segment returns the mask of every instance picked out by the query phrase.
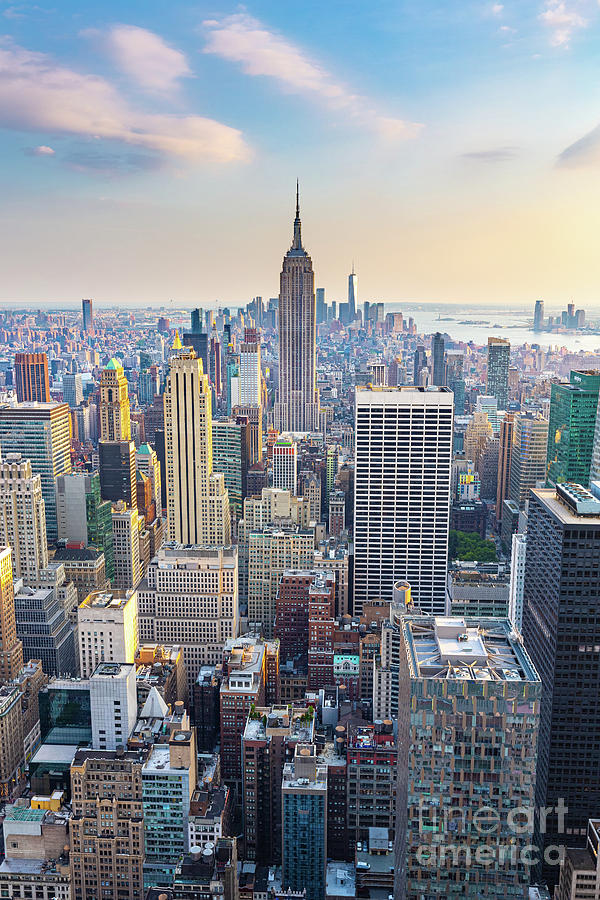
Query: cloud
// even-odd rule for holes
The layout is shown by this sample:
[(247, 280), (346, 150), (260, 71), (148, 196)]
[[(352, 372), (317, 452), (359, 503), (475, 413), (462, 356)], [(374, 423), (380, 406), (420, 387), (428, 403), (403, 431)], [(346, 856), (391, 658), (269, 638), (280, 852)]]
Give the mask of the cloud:
[(491, 13), (496, 16), (500, 16), (503, 12), (504, 8), (504, 4), (496, 3), (491, 6)]
[(56, 63), (46, 56), (4, 41), (0, 43), (0, 127), (20, 131), (46, 132), (52, 134), (67, 134), (115, 141), (167, 156), (181, 157), (192, 162), (232, 162), (246, 159), (250, 153), (241, 132), (215, 120), (194, 115), (153, 114), (139, 111), (130, 105), (110, 82), (101, 77), (81, 73)]
[(170, 46), (158, 35), (141, 27), (119, 24), (104, 33), (94, 30), (86, 30), (81, 34), (95, 39), (117, 67), (135, 83), (145, 90), (160, 93), (169, 93), (177, 88), (179, 80), (192, 74), (184, 53)]
[(545, 0), (544, 11), (540, 13), (539, 18), (549, 30), (550, 36), (550, 44), (555, 47), (563, 47), (567, 48), (574, 32), (587, 26), (588, 22), (573, 5), (569, 5), (563, 0)]
[(600, 124), (581, 138), (571, 144), (560, 153), (557, 160), (559, 166), (572, 167), (596, 164), (600, 162)]
[(519, 147), (509, 146), (502, 146), (478, 151), (466, 152), (461, 155), (463, 159), (488, 163), (492, 163), (509, 161), (517, 156), (519, 151)]
[(39, 145), (41, 146), (24, 148), (24, 154), (32, 156), (51, 156), (55, 155), (55, 151), (52, 147), (45, 145)]
[(382, 114), (374, 108), (369, 100), (352, 92), (318, 63), (310, 58), (302, 49), (275, 32), (269, 30), (259, 21), (244, 13), (240, 13), (218, 20), (208, 20), (203, 23), (207, 34), (207, 42), (203, 52), (239, 64), (246, 75), (271, 78), (285, 91), (314, 98), (329, 108), (345, 112), (373, 130), (383, 139), (396, 140), (416, 137), (422, 125)]

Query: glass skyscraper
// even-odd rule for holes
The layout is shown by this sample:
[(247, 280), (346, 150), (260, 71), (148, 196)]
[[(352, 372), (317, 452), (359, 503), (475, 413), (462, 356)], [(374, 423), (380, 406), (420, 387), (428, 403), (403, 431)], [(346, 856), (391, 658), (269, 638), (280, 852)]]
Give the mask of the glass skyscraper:
[(547, 484), (556, 484), (564, 482), (574, 482), (587, 486), (590, 476), (600, 385), (600, 372), (592, 371), (571, 371), (569, 384), (552, 384), (551, 389), (547, 454)]
[(504, 339), (493, 337), (488, 337), (487, 379), (487, 394), (496, 397), (499, 410), (506, 410), (508, 406), (508, 371), (510, 363), (510, 342)]

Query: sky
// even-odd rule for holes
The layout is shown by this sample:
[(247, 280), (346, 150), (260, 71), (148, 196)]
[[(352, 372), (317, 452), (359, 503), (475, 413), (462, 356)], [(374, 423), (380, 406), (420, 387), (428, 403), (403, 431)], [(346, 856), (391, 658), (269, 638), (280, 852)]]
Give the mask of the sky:
[(590, 310), (600, 308), (600, 0), (508, 0), (504, 3), (454, 0), (305, 0), (301, 3), (255, 0), (243, 6), (221, 0), (193, 3), (159, 0), (37, 0), (0, 0), (0, 303), (73, 305), (88, 295), (99, 305), (242, 305), (255, 295), (277, 296), (281, 260), (291, 241), (295, 183), (299, 177), (304, 241), (328, 300), (343, 300), (353, 261), (359, 278), (359, 299), (519, 306), (543, 298), (550, 307), (571, 301)]

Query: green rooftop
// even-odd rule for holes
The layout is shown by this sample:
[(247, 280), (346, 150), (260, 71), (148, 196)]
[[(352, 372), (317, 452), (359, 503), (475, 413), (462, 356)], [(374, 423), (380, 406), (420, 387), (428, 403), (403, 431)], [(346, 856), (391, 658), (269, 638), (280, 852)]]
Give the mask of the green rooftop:
[(114, 357), (109, 360), (109, 361), (106, 366), (106, 370), (107, 369), (115, 370), (122, 367), (121, 363), (116, 359)]
[(7, 820), (20, 821), (30, 821), (28, 822), (42, 821), (46, 814), (47, 810), (41, 809), (34, 809), (27, 807), (14, 806), (7, 808), (5, 817)]

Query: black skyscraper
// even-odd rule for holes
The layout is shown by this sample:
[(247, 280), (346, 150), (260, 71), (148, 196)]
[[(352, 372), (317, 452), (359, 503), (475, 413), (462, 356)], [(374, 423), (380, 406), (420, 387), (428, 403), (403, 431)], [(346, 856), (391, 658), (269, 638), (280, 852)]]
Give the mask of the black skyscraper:
[(445, 367), (444, 352), (445, 348), (443, 335), (437, 331), (432, 338), (432, 344), (433, 384), (437, 386), (445, 386)]
[[(538, 489), (530, 491), (524, 588), (523, 634), (525, 646), (543, 682), (536, 792), (536, 807), (555, 807), (561, 797), (568, 808), (564, 833), (558, 834), (557, 816), (549, 816), (546, 834), (540, 838), (547, 845), (585, 846), (587, 819), (598, 816), (600, 804), (600, 503), (586, 489), (572, 485), (558, 485), (556, 490)], [(545, 866), (544, 879), (554, 884), (558, 877), (558, 866)]]

